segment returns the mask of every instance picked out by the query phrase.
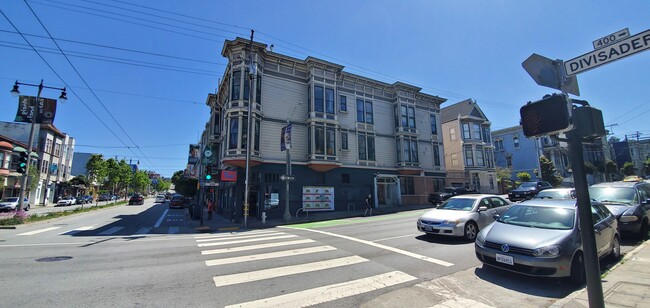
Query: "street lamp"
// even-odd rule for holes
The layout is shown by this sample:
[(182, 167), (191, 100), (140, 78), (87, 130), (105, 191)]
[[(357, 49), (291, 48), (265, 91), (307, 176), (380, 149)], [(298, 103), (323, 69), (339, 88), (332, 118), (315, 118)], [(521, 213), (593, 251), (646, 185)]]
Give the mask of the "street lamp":
[[(286, 191), (285, 198), (285, 211), (282, 219), (286, 222), (289, 222), (291, 219), (290, 207), (289, 202), (290, 184), (290, 180), (286, 177), (285, 184)], [(292, 166), (290, 152), (290, 148), (291, 148), (290, 144), (287, 144), (286, 149), (286, 174), (289, 178), (292, 175)], [(287, 125), (287, 130), (291, 123), (290, 121), (297, 107), (304, 104), (303, 102), (299, 102), (299, 103), (295, 105), (289, 117), (286, 121)]]
[[(36, 119), (37, 113), (38, 104), (41, 98), (41, 93), (44, 88), (53, 89), (62, 91), (59, 99), (63, 104), (67, 99), (66, 87), (60, 88), (47, 86), (43, 85), (43, 80), (38, 84), (23, 83), (16, 81), (11, 91), (10, 92), (14, 97), (18, 97), (20, 93), (19, 90), (19, 85), (38, 87), (37, 96), (35, 102), (36, 106), (31, 106), (33, 110), (31, 116), (31, 125), (29, 138), (27, 150), (28, 157), (32, 158), (31, 157), (34, 139)], [(22, 210), (24, 201), (25, 193), (25, 189), (27, 185), (28, 181), (29, 173), (29, 164), (26, 173), (24, 173), (21, 182), (18, 207), (16, 207), (16, 211)]]

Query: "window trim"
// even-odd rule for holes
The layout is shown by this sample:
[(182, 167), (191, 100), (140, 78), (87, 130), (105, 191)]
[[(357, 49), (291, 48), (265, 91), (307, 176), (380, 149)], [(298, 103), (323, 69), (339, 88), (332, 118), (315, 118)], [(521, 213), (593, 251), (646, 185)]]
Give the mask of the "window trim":
[(346, 112), (347, 114), (347, 97), (343, 95), (339, 95), (339, 111), (342, 112)]

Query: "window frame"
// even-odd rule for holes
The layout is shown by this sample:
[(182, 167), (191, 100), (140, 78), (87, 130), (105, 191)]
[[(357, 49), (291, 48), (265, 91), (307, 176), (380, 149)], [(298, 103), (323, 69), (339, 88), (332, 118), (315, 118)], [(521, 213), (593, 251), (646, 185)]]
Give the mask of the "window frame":
[(348, 133), (346, 132), (341, 132), (341, 150), (349, 150), (349, 146)]
[[(313, 87), (314, 91), (314, 95), (313, 110), (316, 112), (324, 112), (325, 110), (325, 88), (321, 85), (314, 84)], [(320, 89), (320, 96), (319, 98), (319, 93), (318, 89)]]
[(474, 163), (474, 159), (473, 150), (471, 149), (464, 149), (465, 163), (466, 166), (475, 166)]
[(462, 126), (463, 140), (470, 140), (471, 138), (471, 130), (470, 123), (462, 123)]
[(344, 95), (339, 95), (339, 111), (343, 112), (347, 112), (347, 97)]
[(434, 113), (432, 113), (431, 115), (430, 113), (430, 117), (431, 133), (433, 135), (437, 135), (437, 122), (436, 117)]

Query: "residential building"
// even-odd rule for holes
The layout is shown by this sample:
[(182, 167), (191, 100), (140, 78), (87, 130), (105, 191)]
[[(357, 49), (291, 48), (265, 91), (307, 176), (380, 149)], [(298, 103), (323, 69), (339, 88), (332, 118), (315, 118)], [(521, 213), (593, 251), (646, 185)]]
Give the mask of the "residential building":
[(650, 138), (646, 137), (640, 137), (638, 133), (635, 135), (626, 136), (625, 140), (613, 144), (613, 147), (616, 159), (615, 161), (621, 169), (626, 162), (632, 162), (634, 166), (635, 175), (643, 176), (648, 175), (645, 171), (645, 161), (650, 158)]
[[(35, 149), (38, 156), (37, 167), (40, 172), (39, 181), (36, 189), (30, 192), (29, 198), (32, 205), (45, 205), (55, 203), (60, 195), (64, 195), (65, 182), (69, 181), (72, 177), (70, 173), (73, 160), (73, 156), (75, 139), (58, 130), (54, 125), (48, 124), (40, 125), (36, 123), (36, 133), (32, 147)], [(31, 124), (12, 122), (0, 122), (0, 135), (6, 136), (24, 144), (28, 144)]]
[(88, 176), (88, 173), (86, 167), (87, 162), (89, 161), (92, 156), (96, 154), (97, 153), (89, 153), (75, 152), (73, 155), (73, 163), (71, 169), (71, 174), (73, 177), (81, 175)]
[[(19, 196), (21, 183), (23, 175), (17, 172), (19, 159), (20, 158), (19, 153), (25, 151), (27, 146), (24, 144), (6, 136), (0, 134), (0, 197), (15, 197)], [(32, 160), (30, 160), (31, 165), (35, 167), (37, 163), (36, 159), (37, 155), (32, 153)]]
[[(209, 95), (206, 102), (211, 108), (211, 115), (200, 141), (203, 154), (210, 147), (212, 168), (220, 173), (219, 186), (213, 197), (218, 201), (217, 211), (224, 216), (238, 221), (242, 216), (242, 208), (245, 186), (245, 165), (247, 149), (251, 149), (249, 185), (250, 189), (249, 216), (260, 217), (264, 211), (268, 217), (281, 217), (284, 212), (284, 202), (288, 197), (292, 214), (305, 205), (304, 189), (315, 186), (334, 191), (334, 200), (326, 210), (347, 211), (351, 202), (360, 209), (366, 195), (374, 194), (377, 207), (396, 206), (403, 204), (426, 203), (427, 195), (444, 187), (445, 169), (440, 122), (440, 105), (446, 99), (420, 92), (421, 88), (400, 82), (390, 84), (343, 71), (344, 66), (312, 57), (303, 60), (270, 51), (265, 44), (253, 43), (251, 60), (256, 64), (256, 75), (250, 79), (247, 68), (249, 41), (241, 38), (225, 41), (221, 54), (229, 61), (217, 93)], [(289, 193), (285, 193), (285, 184), (279, 179), (286, 173), (287, 157), (281, 146), (281, 132), (287, 123), (291, 124), (290, 145), (292, 172), (297, 181), (290, 183)], [(249, 101), (252, 109), (251, 139), (247, 138)]]
[(466, 187), (477, 190), (483, 193), (498, 193), (496, 182), (496, 170), (494, 164), (494, 148), (491, 141), (491, 124), (476, 102), (470, 99), (445, 107), (441, 111), (445, 163), (447, 171), (447, 185), (453, 186)]
[(542, 148), (540, 144), (539, 138), (525, 138), (522, 127), (519, 125), (498, 130), (492, 132), (492, 139), (494, 146), (495, 166), (501, 168), (506, 168), (511, 170), (510, 180), (517, 180), (517, 174), (521, 172), (525, 172), (531, 175), (531, 180), (539, 180), (538, 174), (539, 166), (539, 158), (542, 154)]

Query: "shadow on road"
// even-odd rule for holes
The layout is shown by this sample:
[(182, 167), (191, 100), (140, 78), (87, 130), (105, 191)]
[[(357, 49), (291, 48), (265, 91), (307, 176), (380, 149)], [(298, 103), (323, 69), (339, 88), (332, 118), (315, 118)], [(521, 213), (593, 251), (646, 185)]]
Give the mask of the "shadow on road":
[(424, 234), (414, 237), (418, 240), (427, 242), (431, 243), (451, 245), (464, 245), (472, 242), (460, 237), (441, 236), (428, 234)]

